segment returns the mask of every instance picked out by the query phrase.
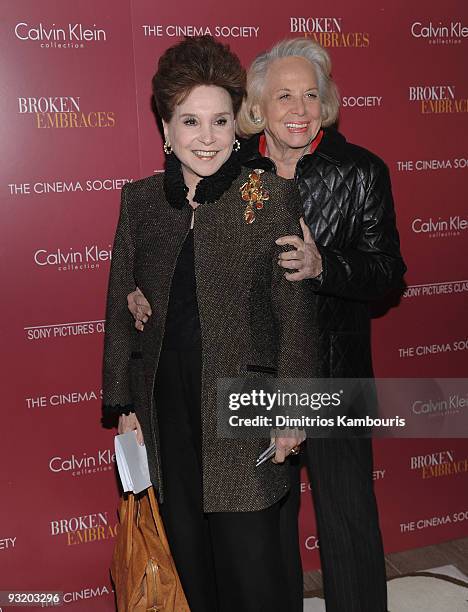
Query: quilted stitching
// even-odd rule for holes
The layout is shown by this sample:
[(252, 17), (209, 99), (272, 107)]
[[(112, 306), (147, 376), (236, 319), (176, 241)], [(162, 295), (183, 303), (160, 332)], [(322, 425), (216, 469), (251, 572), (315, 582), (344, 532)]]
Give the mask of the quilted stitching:
[[(400, 287), (406, 267), (401, 257), (388, 169), (382, 160), (365, 149), (348, 143), (343, 136), (334, 130), (326, 129), (320, 145), (312, 155), (306, 155), (298, 164), (296, 181), (303, 203), (305, 219), (321, 252), (324, 266), (324, 278), (319, 290), (318, 314), (320, 347), (323, 360), (323, 376), (372, 376), (369, 301), (380, 297), (393, 288)], [(248, 166), (260, 162), (253, 138), (246, 146), (244, 164)], [(272, 169), (271, 161), (262, 159), (264, 167)]]

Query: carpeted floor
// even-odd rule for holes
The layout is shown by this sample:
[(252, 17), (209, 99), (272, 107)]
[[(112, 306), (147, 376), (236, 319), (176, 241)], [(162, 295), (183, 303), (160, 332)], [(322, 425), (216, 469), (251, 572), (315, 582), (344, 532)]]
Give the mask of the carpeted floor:
[[(389, 554), (385, 557), (387, 573), (390, 612), (468, 612), (468, 538), (420, 548)], [(320, 571), (304, 573), (304, 612), (326, 612), (322, 592), (322, 577)]]
[[(388, 588), (389, 612), (468, 612), (468, 577), (455, 566), (450, 564), (392, 577), (387, 582)], [(304, 599), (304, 612), (325, 612), (325, 606), (324, 601), (320, 594)]]
[[(421, 548), (387, 554), (385, 558), (387, 579), (404, 576), (415, 572), (426, 571), (430, 569), (448, 566), (455, 566), (463, 574), (468, 576), (468, 538), (463, 538)], [(320, 595), (322, 590), (321, 571), (304, 573), (304, 590), (306, 598)]]

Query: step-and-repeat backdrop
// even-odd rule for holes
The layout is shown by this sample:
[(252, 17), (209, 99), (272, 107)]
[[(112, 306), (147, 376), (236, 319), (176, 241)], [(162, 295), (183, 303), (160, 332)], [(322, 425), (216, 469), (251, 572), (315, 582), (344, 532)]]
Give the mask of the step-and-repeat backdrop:
[[(468, 231), (466, 179), (468, 173), (466, 56), (468, 48), (468, 5), (461, 0), (438, 2), (391, 0), (352, 2), (333, 0), (318, 4), (296, 0), (280, 3), (239, 0), (235, 3), (138, 0), (57, 2), (53, 0), (2, 1), (0, 165), (3, 379), (1, 430), (0, 588), (62, 590), (70, 610), (113, 610), (113, 599), (108, 569), (116, 533), (118, 496), (113, 449), (113, 432), (100, 428), (101, 367), (106, 288), (122, 184), (163, 169), (162, 143), (151, 109), (151, 79), (161, 52), (184, 36), (209, 33), (230, 44), (247, 66), (257, 53), (288, 36), (310, 37), (329, 49), (342, 99), (340, 127), (349, 140), (368, 147), (386, 160), (391, 172), (404, 257), (408, 265), (407, 289), (399, 304), (376, 312), (372, 333), (377, 375), (385, 377), (466, 377), (468, 356)], [(375, 443), (375, 484), (387, 553), (463, 537), (468, 527), (468, 443), (461, 439), (379, 441)], [(305, 570), (319, 567), (319, 545), (306, 476), (302, 483), (301, 542)], [(457, 397), (452, 405), (441, 405), (429, 397), (420, 397), (413, 410), (423, 418), (467, 409), (467, 398)]]

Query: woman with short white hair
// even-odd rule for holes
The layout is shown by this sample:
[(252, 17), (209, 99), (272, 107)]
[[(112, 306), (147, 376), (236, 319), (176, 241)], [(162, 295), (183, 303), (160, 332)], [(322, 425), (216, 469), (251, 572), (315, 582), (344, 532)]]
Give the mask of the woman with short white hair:
[(296, 58), (302, 58), (311, 64), (315, 73), (316, 84), (320, 101), (320, 126), (325, 127), (333, 125), (337, 120), (339, 109), (339, 96), (337, 87), (331, 76), (331, 61), (327, 52), (319, 45), (305, 38), (297, 38), (283, 41), (274, 46), (270, 51), (260, 54), (252, 63), (248, 72), (247, 83), (248, 97), (242, 108), (238, 117), (238, 131), (241, 135), (250, 136), (264, 131), (267, 125), (266, 116), (262, 116), (259, 107), (265, 99), (265, 88), (268, 84), (267, 75), (274, 61), (293, 57), (293, 66)]
[[(319, 300), (320, 353), (322, 357), (322, 377), (372, 377), (369, 302), (400, 286), (406, 268), (401, 258), (388, 170), (382, 160), (364, 148), (351, 144), (331, 126), (336, 123), (339, 107), (338, 91), (331, 75), (331, 60), (326, 50), (312, 40), (300, 38), (281, 42), (255, 59), (248, 72), (247, 97), (238, 117), (238, 132), (249, 138), (244, 149), (244, 164), (272, 171), (285, 178), (294, 178), (301, 194), (305, 217), (304, 237), (282, 237), (280, 244), (292, 244), (296, 250), (281, 254), (279, 265), (286, 269), (287, 280), (314, 283)], [(387, 608), (385, 564), (372, 478), (373, 465), (371, 440), (353, 437), (346, 439), (308, 439), (307, 459), (317, 521), (327, 612), (385, 612)], [(283, 512), (299, 510), (299, 471), (291, 468), (296, 485)], [(289, 542), (297, 536), (291, 532)]]

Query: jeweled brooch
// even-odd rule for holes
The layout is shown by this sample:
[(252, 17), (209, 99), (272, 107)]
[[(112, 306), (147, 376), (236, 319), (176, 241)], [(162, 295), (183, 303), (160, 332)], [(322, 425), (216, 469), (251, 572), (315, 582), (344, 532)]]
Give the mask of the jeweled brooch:
[(261, 177), (261, 175), (265, 170), (259, 169), (254, 169), (249, 175), (249, 180), (243, 184), (240, 190), (243, 201), (246, 202), (244, 213), (244, 219), (247, 224), (252, 224), (256, 217), (256, 211), (264, 208), (264, 202), (269, 200), (269, 192), (263, 188)]

